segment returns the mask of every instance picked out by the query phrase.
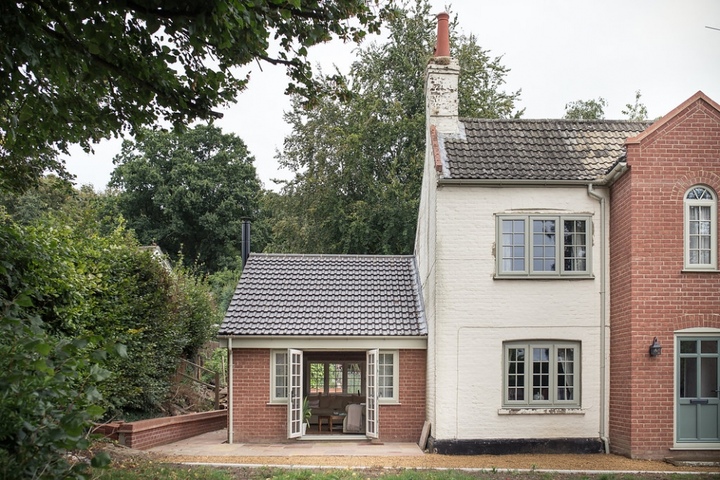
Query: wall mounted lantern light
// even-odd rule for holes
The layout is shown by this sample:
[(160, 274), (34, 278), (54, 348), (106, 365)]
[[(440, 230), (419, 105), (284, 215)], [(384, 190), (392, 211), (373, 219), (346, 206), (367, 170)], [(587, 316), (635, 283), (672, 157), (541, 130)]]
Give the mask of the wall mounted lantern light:
[(658, 341), (657, 337), (654, 337), (653, 341), (650, 347), (649, 348), (649, 355), (652, 357), (659, 356), (661, 353), (662, 347)]

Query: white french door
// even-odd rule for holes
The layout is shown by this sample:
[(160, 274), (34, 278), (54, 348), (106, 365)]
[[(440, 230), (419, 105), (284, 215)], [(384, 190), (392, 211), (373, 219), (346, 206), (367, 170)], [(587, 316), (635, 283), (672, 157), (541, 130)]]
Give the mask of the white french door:
[(288, 409), (287, 407), (288, 419), (288, 438), (296, 438), (302, 436), (302, 424), (303, 420), (302, 415), (303, 398), (302, 397), (303, 371), (303, 352), (300, 350), (288, 349), (289, 376)]
[(375, 349), (367, 351), (366, 356), (367, 365), (366, 378), (367, 391), (366, 406), (366, 436), (373, 438), (378, 438), (379, 428), (378, 388), (378, 362), (379, 350)]

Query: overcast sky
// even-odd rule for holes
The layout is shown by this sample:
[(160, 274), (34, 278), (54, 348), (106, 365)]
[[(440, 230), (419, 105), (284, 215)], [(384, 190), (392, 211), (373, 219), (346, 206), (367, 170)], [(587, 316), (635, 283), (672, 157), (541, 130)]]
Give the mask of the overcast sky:
[[(451, 12), (457, 14), (461, 31), (477, 35), (479, 45), (493, 56), (503, 56), (502, 64), (509, 68), (506, 91), (523, 90), (517, 107), (525, 109), (524, 118), (561, 118), (570, 101), (606, 98), (608, 105), (605, 110), (606, 119), (623, 118), (621, 111), (627, 103), (634, 103), (635, 90), (640, 90), (650, 118), (663, 116), (699, 90), (720, 103), (720, 31), (709, 27), (720, 28), (720, 0), (457, 0), (451, 3)], [(290, 173), (279, 170), (274, 157), (290, 129), (283, 121), (283, 112), (289, 109), (289, 101), (283, 94), (287, 81), (283, 68), (264, 65), (262, 71), (254, 64), (250, 85), (234, 105), (223, 110), (224, 118), (216, 123), (226, 132), (233, 132), (243, 139), (254, 157), (257, 171), (266, 188), (276, 188), (271, 178), (289, 178)], [(94, 154), (88, 155), (76, 147), (66, 160), (69, 171), (77, 176), (77, 185), (91, 184), (98, 190), (104, 190), (113, 169), (112, 158), (120, 151), (120, 141), (112, 140), (96, 145)], [(311, 49), (312, 62), (321, 64), (327, 73), (334, 63), (346, 72), (353, 59), (352, 47), (337, 42)], [(434, 14), (444, 11), (448, 1), (431, 0)]]

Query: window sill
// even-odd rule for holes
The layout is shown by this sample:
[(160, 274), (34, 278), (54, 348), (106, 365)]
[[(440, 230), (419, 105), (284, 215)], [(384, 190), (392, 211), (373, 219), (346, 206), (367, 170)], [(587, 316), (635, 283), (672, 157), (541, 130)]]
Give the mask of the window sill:
[(591, 275), (499, 275), (495, 274), (493, 277), (494, 280), (594, 280), (596, 276), (589, 274)]
[(681, 273), (685, 274), (696, 273), (720, 273), (720, 270), (716, 269), (717, 268), (697, 269), (694, 268), (692, 269), (685, 268), (681, 270)]
[(285, 401), (271, 401), (266, 403), (266, 405), (271, 406), (277, 406), (281, 405), (283, 406), (287, 406), (288, 403), (286, 399)]
[(543, 408), (502, 408), (498, 410), (498, 415), (585, 415), (585, 410), (577, 407), (545, 407)]

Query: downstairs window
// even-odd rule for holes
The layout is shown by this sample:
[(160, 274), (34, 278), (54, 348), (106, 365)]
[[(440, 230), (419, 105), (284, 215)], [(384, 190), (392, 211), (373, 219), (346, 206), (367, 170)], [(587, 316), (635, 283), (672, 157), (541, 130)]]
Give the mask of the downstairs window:
[(503, 402), (506, 407), (525, 408), (580, 407), (580, 346), (578, 342), (554, 342), (538, 341), (536, 342), (509, 342), (505, 344), (504, 353), (505, 385)]

